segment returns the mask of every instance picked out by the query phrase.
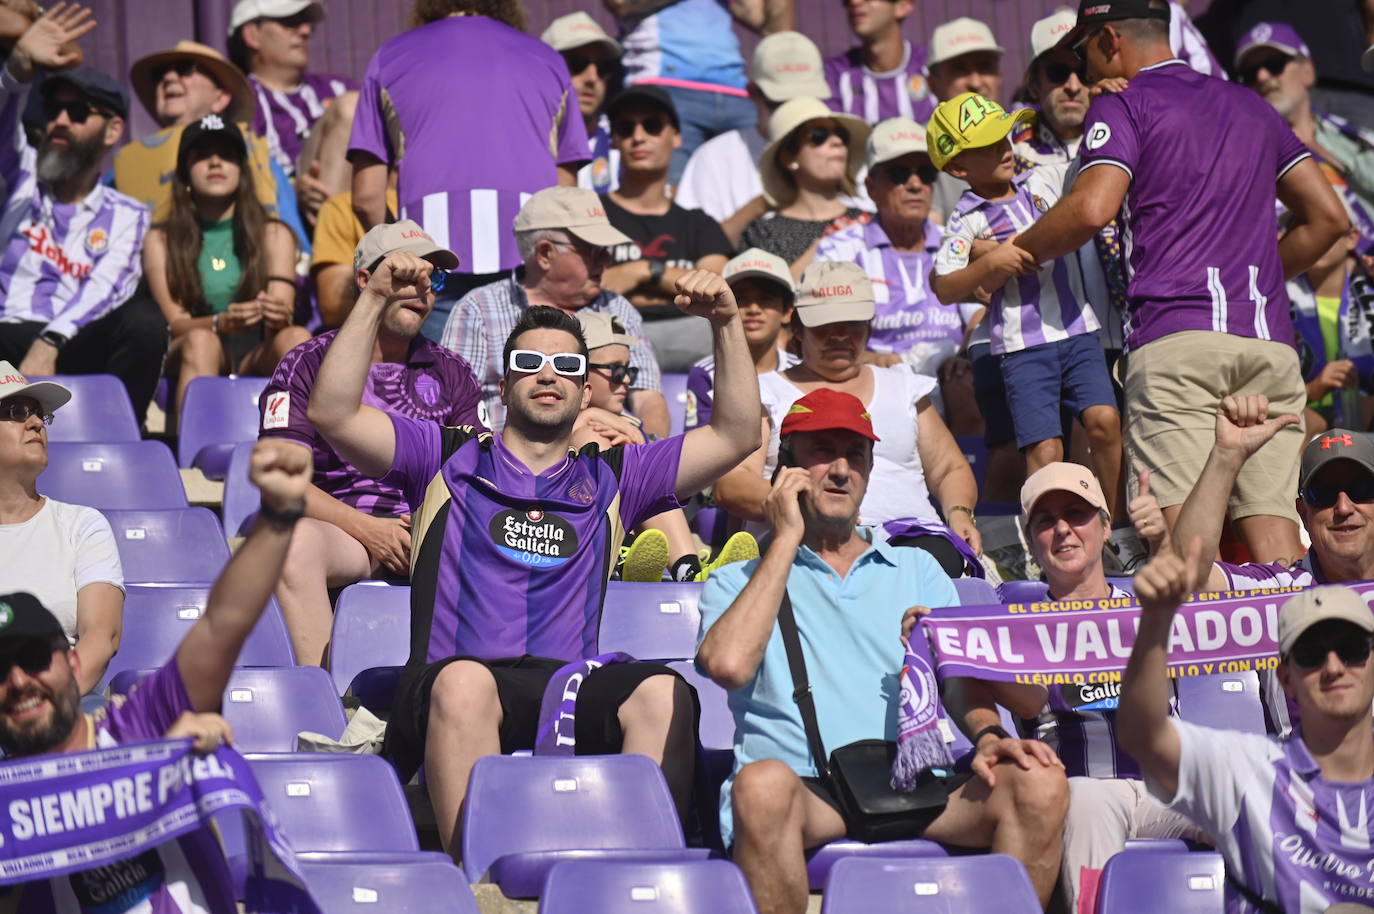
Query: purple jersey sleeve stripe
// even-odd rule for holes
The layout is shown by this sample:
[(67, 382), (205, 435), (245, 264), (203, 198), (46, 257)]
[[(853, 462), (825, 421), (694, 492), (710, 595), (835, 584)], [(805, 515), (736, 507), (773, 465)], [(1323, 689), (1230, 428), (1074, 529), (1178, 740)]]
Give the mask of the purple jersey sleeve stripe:
[(1313, 157), (1309, 151), (1303, 151), (1281, 166), (1277, 174), (1277, 178), (1280, 179), (1290, 170), (1304, 159)]
[(1097, 165), (1106, 164), (1114, 165), (1127, 172), (1128, 175), (1134, 177), (1134, 173), (1128, 164), (1118, 159), (1102, 157), (1094, 159), (1090, 161), (1084, 162), (1080, 170), (1080, 174), (1089, 168)]

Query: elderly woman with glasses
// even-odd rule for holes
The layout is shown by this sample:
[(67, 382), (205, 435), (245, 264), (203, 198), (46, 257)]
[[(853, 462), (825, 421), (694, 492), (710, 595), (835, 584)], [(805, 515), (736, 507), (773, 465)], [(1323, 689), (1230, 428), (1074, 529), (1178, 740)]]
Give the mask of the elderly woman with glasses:
[(741, 237), (740, 248), (757, 247), (781, 257), (791, 265), (794, 275), (799, 275), (813, 256), (815, 244), (836, 220), (858, 218), (862, 212), (845, 201), (855, 193), (855, 182), (870, 128), (858, 118), (829, 111), (824, 102), (813, 98), (796, 98), (782, 104), (771, 116), (769, 124), (770, 142), (759, 159), (759, 171), (766, 201), (774, 208), (745, 227)]
[[(0, 557), (0, 593), (30, 592), (54, 613), (81, 659), (79, 682), (82, 695), (95, 689), (120, 642), (124, 596), (122, 568), (111, 527), (101, 514), (92, 508), (59, 502), (39, 494), (35, 483), (48, 464), (48, 427), (56, 410), (70, 400), (70, 390), (51, 382), (30, 383), (8, 362), (0, 361)], [(0, 622), (8, 621), (0, 611)]]

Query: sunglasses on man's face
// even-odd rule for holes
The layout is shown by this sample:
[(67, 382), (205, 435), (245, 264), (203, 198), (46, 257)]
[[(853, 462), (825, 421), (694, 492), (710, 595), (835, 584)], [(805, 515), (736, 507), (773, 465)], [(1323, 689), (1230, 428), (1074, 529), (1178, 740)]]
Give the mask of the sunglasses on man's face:
[(57, 119), (64, 110), (72, 124), (84, 124), (92, 113), (108, 118), (110, 115), (102, 109), (85, 100), (75, 99), (64, 101), (51, 98), (45, 100), (43, 106), (44, 117), (47, 122), (51, 122)]
[(1331, 484), (1311, 483), (1302, 489), (1301, 495), (1305, 503), (1311, 508), (1319, 510), (1331, 507), (1336, 504), (1342, 491), (1353, 503), (1364, 504), (1374, 502), (1374, 476), (1363, 476), (1346, 482)]
[(7, 679), (13, 667), (17, 665), (27, 674), (36, 675), (49, 669), (56, 647), (51, 643), (39, 640), (28, 640), (0, 649), (0, 679)]
[(827, 142), (831, 136), (837, 136), (847, 146), (850, 138), (849, 132), (844, 126), (838, 125), (832, 126), (815, 126), (809, 129), (804, 138), (806, 143), (811, 146), (820, 146)]
[(1272, 76), (1279, 76), (1295, 58), (1287, 55), (1277, 54), (1251, 63), (1241, 68), (1239, 74), (1240, 80), (1243, 85), (1252, 86), (1259, 82), (1259, 74), (1261, 70), (1266, 71)]
[(930, 162), (914, 167), (898, 163), (888, 163), (883, 166), (883, 171), (886, 178), (895, 185), (905, 185), (914, 173), (924, 185), (931, 186), (935, 184), (940, 172)]
[(642, 127), (649, 136), (659, 136), (668, 124), (667, 118), (656, 114), (640, 118), (618, 118), (612, 125), (612, 133), (618, 139), (626, 139), (634, 135), (636, 127)]
[(599, 77), (604, 80), (610, 78), (618, 72), (619, 66), (617, 61), (610, 59), (594, 59), (581, 55), (569, 53), (563, 55), (566, 64), (571, 76), (581, 75), (590, 66), (594, 66)]
[(29, 418), (38, 415), (45, 425), (51, 425), (54, 418), (52, 412), (44, 412), (39, 404), (35, 401), (26, 399), (0, 401), (0, 421), (27, 422)]
[(587, 368), (587, 358), (579, 353), (562, 353), (548, 354), (531, 350), (512, 350), (508, 365), (510, 371), (529, 374), (539, 373), (546, 364), (551, 364), (556, 373), (565, 377), (580, 378), (585, 376)]
[(1320, 636), (1306, 635), (1300, 638), (1290, 650), (1288, 657), (1299, 669), (1310, 672), (1324, 666), (1330, 653), (1334, 652), (1346, 667), (1361, 667), (1367, 663), (1374, 645), (1369, 637), (1351, 637), (1348, 631), (1335, 630)]
[(600, 373), (604, 373), (612, 387), (618, 386), (623, 383), (633, 387), (637, 379), (639, 372), (639, 367), (624, 364), (588, 363), (589, 368), (596, 370)]
[(1054, 87), (1065, 84), (1072, 76), (1076, 75), (1081, 83), (1086, 83), (1086, 67), (1081, 63), (1076, 66), (1061, 62), (1044, 65), (1043, 74), (1047, 82)]
[(197, 72), (197, 66), (194, 61), (186, 60), (171, 63), (161, 68), (154, 73), (154, 82), (160, 82), (170, 72), (174, 72), (179, 78), (186, 78)]
[(1077, 41), (1072, 44), (1071, 49), (1080, 59), (1086, 61), (1086, 55), (1087, 47), (1103, 30), (1103, 28), (1099, 28), (1086, 34)]

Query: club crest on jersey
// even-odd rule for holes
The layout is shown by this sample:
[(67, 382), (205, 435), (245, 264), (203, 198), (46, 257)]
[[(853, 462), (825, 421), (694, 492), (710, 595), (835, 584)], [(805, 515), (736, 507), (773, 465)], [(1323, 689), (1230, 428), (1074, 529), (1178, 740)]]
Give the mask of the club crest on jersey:
[(509, 559), (534, 568), (554, 567), (568, 561), (576, 552), (578, 545), (576, 532), (569, 523), (560, 517), (537, 508), (523, 510), (506, 510), (495, 515), (489, 525), (489, 533), (498, 550)]
[(1043, 213), (1048, 211), (1049, 205), (1041, 195), (1032, 194), (1032, 201), (1037, 210)]
[(1097, 122), (1090, 127), (1085, 136), (1084, 142), (1088, 149), (1093, 150), (1099, 148), (1109, 141), (1112, 135), (1110, 126), (1104, 122)]
[(84, 245), (86, 249), (90, 254), (95, 255), (101, 254), (107, 249), (109, 240), (108, 232), (102, 228), (93, 228), (87, 234), (84, 240)]
[(952, 256), (961, 257), (969, 254), (970, 246), (968, 240), (962, 237), (954, 237), (948, 243), (948, 250)]
[(921, 74), (916, 74), (909, 77), (907, 88), (910, 97), (914, 99), (922, 99), (926, 97), (929, 91), (927, 82)]

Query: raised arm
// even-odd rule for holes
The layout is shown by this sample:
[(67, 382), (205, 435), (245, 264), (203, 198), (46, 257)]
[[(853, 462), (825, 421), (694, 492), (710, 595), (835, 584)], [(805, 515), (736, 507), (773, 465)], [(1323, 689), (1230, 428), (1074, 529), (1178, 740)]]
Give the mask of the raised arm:
[(1120, 210), (1130, 186), (1131, 175), (1123, 168), (1106, 161), (1079, 172), (1071, 190), (1029, 228), (1014, 239), (1015, 244), (1030, 253), (1038, 264), (1062, 257), (1077, 250), (1092, 239)]
[(764, 443), (743, 461), (716, 480), (713, 486), (713, 496), (716, 504), (734, 517), (744, 520), (760, 521), (766, 519), (764, 506), (770, 490), (769, 481), (764, 478), (766, 463), (769, 432), (768, 419), (760, 419), (761, 437)]
[(676, 488), (679, 498), (689, 497), (711, 484), (741, 461), (759, 446), (761, 405), (757, 376), (744, 334), (735, 299), (730, 287), (719, 274), (698, 270), (679, 279), (676, 303), (683, 312), (711, 320), (716, 376), (716, 395), (710, 425), (687, 432), (683, 445)]
[(263, 612), (280, 575), (296, 520), (303, 514), (306, 490), (310, 483), (314, 463), (309, 447), (273, 438), (263, 438), (255, 445), (250, 464), (250, 478), (260, 491), (262, 508), (252, 530), (216, 580), (209, 596), (205, 612), (182, 641), (175, 658), (194, 710), (203, 712), (216, 710), (243, 644)]
[(382, 411), (361, 402), (382, 317), (389, 303), (397, 299), (416, 299), (430, 294), (429, 278), (433, 265), (410, 253), (398, 252), (389, 255), (372, 273), (347, 319), (330, 345), (317, 376), (308, 407), (308, 419), (344, 459), (365, 474), (379, 479), (391, 469), (395, 454), (395, 434), (390, 418)]
[(53, 71), (65, 69), (79, 65), (84, 57), (74, 42), (97, 26), (90, 9), (60, 2), (55, 4), (30, 24), (12, 48), (0, 79), (0, 174), (7, 182), (6, 195), (13, 195), (17, 188), (22, 153), (27, 144), (20, 118), (27, 98), (27, 84), (32, 81), (38, 68)]
[(1288, 229), (1279, 241), (1279, 251), (1286, 279), (1292, 279), (1308, 270), (1336, 241), (1341, 234), (1349, 229), (1349, 220), (1334, 190), (1314, 158), (1308, 157), (1296, 163), (1277, 182), (1277, 196), (1292, 215)]

